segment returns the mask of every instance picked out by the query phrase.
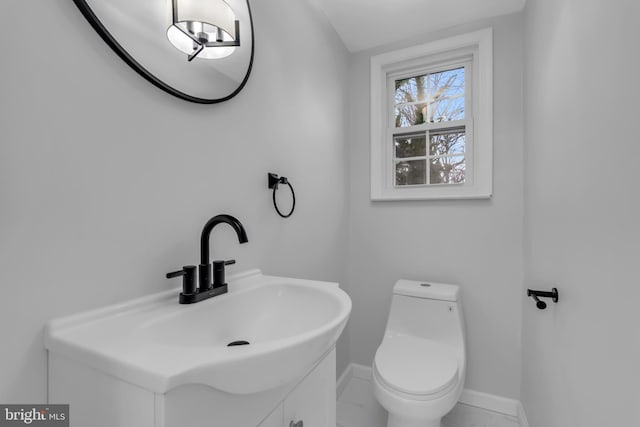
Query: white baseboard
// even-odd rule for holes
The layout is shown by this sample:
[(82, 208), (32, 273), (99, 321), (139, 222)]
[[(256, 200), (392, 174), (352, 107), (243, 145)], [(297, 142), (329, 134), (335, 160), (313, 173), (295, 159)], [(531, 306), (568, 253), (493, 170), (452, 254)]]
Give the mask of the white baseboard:
[(351, 364), (352, 370), (352, 375), (357, 378), (370, 381), (372, 380), (372, 370), (370, 366), (368, 366), (357, 364)]
[(342, 373), (339, 377), (337, 381), (336, 394), (338, 398), (339, 398), (351, 378), (357, 378), (369, 381), (372, 379), (371, 368), (363, 365), (352, 363), (347, 366), (347, 367)]
[(468, 389), (464, 389), (459, 399), (459, 402), (468, 405), (515, 417), (518, 417), (518, 407), (519, 401), (504, 397)]
[(346, 387), (350, 378), (353, 376), (352, 373), (352, 368), (353, 364), (351, 364), (347, 366), (339, 377), (337, 381), (336, 390), (336, 395), (338, 399), (339, 399), (342, 393)]
[[(458, 402), (468, 405), (515, 417), (519, 420), (521, 427), (529, 427), (524, 410), (523, 406), (520, 401), (513, 399), (468, 389), (464, 389)], [(348, 382), (352, 378), (358, 378), (363, 380), (372, 381), (372, 376), (371, 367), (363, 365), (352, 363), (342, 373), (337, 383), (337, 396), (339, 396), (345, 388)]]

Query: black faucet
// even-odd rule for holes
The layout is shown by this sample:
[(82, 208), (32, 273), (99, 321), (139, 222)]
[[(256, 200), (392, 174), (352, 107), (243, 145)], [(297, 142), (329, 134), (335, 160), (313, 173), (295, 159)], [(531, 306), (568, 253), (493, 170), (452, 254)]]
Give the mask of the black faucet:
[[(248, 242), (246, 232), (242, 224), (235, 217), (225, 214), (220, 214), (210, 219), (205, 225), (202, 231), (201, 238), (201, 261), (198, 267), (199, 277), (199, 285), (197, 290), (195, 284), (195, 266), (184, 266), (182, 270), (166, 274), (168, 278), (183, 276), (183, 291), (180, 295), (179, 302), (182, 304), (188, 304), (198, 302), (227, 292), (227, 285), (225, 281), (225, 265), (235, 264), (235, 260), (216, 260), (211, 263), (209, 249), (211, 232), (216, 225), (223, 223), (229, 224), (235, 231), (238, 237), (239, 243), (244, 243)], [(212, 263), (213, 265), (213, 283), (212, 280)]]

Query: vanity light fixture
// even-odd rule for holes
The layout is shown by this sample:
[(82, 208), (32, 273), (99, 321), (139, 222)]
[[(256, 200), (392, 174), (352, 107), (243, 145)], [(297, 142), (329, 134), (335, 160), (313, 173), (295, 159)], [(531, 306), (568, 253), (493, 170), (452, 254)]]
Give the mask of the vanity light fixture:
[(191, 61), (197, 57), (209, 59), (219, 59), (231, 55), (240, 44), (240, 33), (239, 22), (236, 18), (233, 9), (223, 0), (172, 0), (173, 13), (173, 24), (167, 29), (167, 36), (170, 42), (179, 50), (188, 55), (187, 60)]

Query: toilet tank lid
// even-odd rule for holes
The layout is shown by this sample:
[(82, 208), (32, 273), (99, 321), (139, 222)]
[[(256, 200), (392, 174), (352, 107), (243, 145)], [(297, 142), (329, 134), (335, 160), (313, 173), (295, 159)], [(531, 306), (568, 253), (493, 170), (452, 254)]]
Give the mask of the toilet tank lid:
[(427, 281), (418, 281), (399, 279), (394, 286), (393, 293), (397, 295), (402, 295), (428, 299), (448, 301), (457, 301), (459, 296), (459, 286), (450, 284), (446, 284)]

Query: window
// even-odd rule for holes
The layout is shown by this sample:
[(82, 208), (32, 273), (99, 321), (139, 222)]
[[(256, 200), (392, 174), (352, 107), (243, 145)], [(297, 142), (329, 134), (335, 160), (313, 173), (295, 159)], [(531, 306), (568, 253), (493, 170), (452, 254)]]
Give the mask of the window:
[(389, 105), (394, 104), (392, 122), (387, 128), (386, 141), (393, 141), (394, 161), (394, 187), (417, 185), (442, 185), (461, 184), (465, 182), (466, 169), (467, 135), (471, 129), (471, 109), (466, 105), (471, 99), (468, 81), (465, 76), (470, 74), (471, 60), (457, 64), (451, 64), (431, 70), (427, 69), (418, 72), (402, 73), (398, 75), (391, 73), (388, 77), (387, 86), (394, 89), (388, 101)]
[(371, 199), (376, 200), (395, 200), (461, 198), (486, 198), (491, 196), (492, 177), (492, 38), (491, 29), (371, 57)]

